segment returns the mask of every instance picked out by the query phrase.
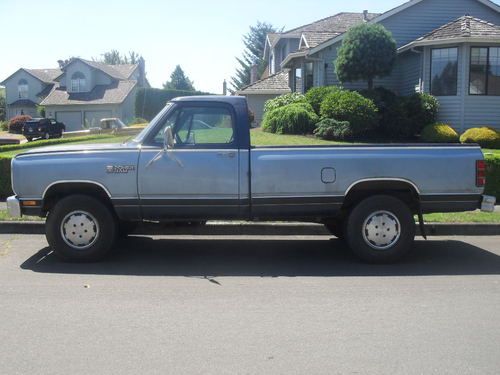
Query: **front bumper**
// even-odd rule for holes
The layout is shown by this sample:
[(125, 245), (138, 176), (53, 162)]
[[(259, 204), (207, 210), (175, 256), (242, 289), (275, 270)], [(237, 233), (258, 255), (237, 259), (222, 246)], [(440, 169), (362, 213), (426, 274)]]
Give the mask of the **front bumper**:
[(21, 205), (19, 199), (18, 200), (16, 196), (12, 196), (8, 197), (6, 202), (7, 204), (7, 208), (9, 215), (15, 218), (19, 218), (22, 216), (21, 209)]
[(481, 207), (481, 211), (486, 212), (494, 212), (495, 208), (496, 201), (496, 197), (492, 196), (483, 195), (482, 198)]

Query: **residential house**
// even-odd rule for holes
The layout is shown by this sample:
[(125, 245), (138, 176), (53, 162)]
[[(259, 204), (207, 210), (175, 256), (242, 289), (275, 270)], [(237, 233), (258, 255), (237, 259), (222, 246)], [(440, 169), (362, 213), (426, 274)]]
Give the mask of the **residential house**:
[(47, 117), (54, 118), (64, 123), (67, 131), (79, 130), (86, 126), (96, 126), (102, 118), (111, 117), (119, 117), (125, 122), (135, 117), (135, 96), (137, 88), (147, 85), (144, 68), (144, 62), (142, 58), (138, 64), (111, 65), (79, 58), (74, 58), (61, 69), (27, 69), (21, 68), (1, 83), (6, 86), (7, 102), (7, 113), (9, 118), (22, 113), (36, 116), (36, 105), (44, 106)]
[[(460, 131), (479, 125), (488, 125), (500, 128), (500, 6), (488, 0), (412, 0), (382, 14), (362, 13), (342, 13), (287, 32), (268, 35), (265, 53), (271, 76), (257, 83), (262, 93), (267, 87), (266, 82), (279, 74), (290, 90), (304, 93), (313, 86), (340, 85), (334, 69), (334, 61), (347, 29), (353, 25), (363, 22), (381, 24), (392, 33), (397, 43), (398, 58), (391, 75), (375, 80), (375, 86), (382, 86), (404, 96), (417, 92), (427, 92), (437, 97), (440, 103), (439, 120), (450, 124)], [(258, 103), (261, 96), (250, 85), (237, 93), (247, 96), (251, 104)], [(366, 89), (366, 82), (343, 82), (343, 86), (349, 89)], [(263, 109), (253, 108), (256, 113)]]

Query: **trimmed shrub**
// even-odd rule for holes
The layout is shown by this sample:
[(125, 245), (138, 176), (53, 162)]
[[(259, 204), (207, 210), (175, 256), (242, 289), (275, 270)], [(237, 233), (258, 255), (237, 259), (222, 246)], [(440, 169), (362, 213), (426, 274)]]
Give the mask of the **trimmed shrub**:
[(316, 124), (316, 128), (313, 133), (318, 137), (327, 140), (343, 140), (350, 139), (352, 136), (351, 128), (348, 121), (340, 121), (333, 119), (324, 119)]
[(11, 184), (11, 158), (0, 158), (0, 199), (4, 199), (9, 196), (13, 195)]
[(460, 140), (461, 143), (478, 143), (481, 147), (486, 148), (500, 149), (500, 132), (493, 128), (489, 127), (482, 127), (478, 128), (473, 128), (469, 129), (461, 135)]
[(9, 122), (9, 132), (11, 133), (15, 133), (19, 134), (22, 133), (22, 129), (24, 125), (25, 122), (31, 120), (32, 118), (31, 116), (27, 115), (20, 115), (13, 117)]
[(326, 96), (337, 91), (342, 90), (342, 88), (338, 86), (322, 86), (320, 87), (314, 87), (309, 90), (305, 95), (306, 99), (313, 108), (316, 114), (320, 115), (320, 110), (321, 104)]
[(436, 123), (438, 124), (427, 125), (423, 130), (421, 134), (421, 139), (426, 142), (445, 143), (454, 143), (459, 142), (459, 134), (450, 126), (446, 124)]
[(264, 114), (265, 114), (274, 110), (289, 104), (300, 103), (306, 103), (307, 101), (305, 96), (301, 94), (297, 93), (288, 93), (290, 94), (285, 94), (269, 100), (265, 102), (264, 109)]
[(309, 134), (313, 132), (315, 125), (318, 121), (318, 117), (308, 103), (293, 103), (275, 109), (265, 114), (262, 124), (262, 129), (267, 132), (282, 134)]
[(177, 97), (188, 96), (211, 95), (207, 93), (196, 91), (167, 90), (151, 88), (142, 88), (137, 91), (135, 102), (135, 112), (136, 116), (139, 116), (148, 120), (147, 122), (154, 118), (165, 106), (167, 102)]
[(0, 130), (3, 131), (8, 131), (9, 129), (9, 122), (7, 121), (0, 121)]
[(322, 102), (320, 111), (323, 118), (332, 118), (341, 121), (349, 121), (353, 137), (363, 135), (375, 128), (378, 123), (377, 109), (373, 101), (364, 97), (357, 92), (345, 90), (341, 90), (328, 94)]
[(485, 194), (495, 196), (497, 199), (497, 201), (500, 201), (500, 156), (496, 155), (488, 155), (488, 153), (485, 157), (487, 164), (486, 177), (486, 181)]

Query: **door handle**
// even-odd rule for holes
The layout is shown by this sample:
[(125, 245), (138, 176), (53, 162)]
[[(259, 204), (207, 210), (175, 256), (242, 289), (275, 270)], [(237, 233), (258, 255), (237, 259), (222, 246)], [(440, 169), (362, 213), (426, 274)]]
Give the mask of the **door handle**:
[(236, 156), (236, 152), (232, 151), (228, 151), (230, 152), (219, 152), (218, 151), (217, 156), (221, 157), (234, 158)]

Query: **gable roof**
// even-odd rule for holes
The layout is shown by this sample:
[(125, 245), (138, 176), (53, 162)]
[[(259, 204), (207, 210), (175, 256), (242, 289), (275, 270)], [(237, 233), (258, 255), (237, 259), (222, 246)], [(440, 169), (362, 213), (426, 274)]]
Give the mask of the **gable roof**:
[(74, 58), (61, 70), (66, 71), (67, 67), (74, 63), (74, 62), (79, 61), (95, 69), (99, 70), (114, 79), (121, 80), (128, 80), (139, 65), (140, 64), (127, 64), (111, 65), (95, 61), (86, 60), (81, 58)]
[(313, 32), (307, 31), (302, 34), (300, 45), (299, 44), (299, 49), (310, 48), (316, 47), (318, 45), (332, 38), (341, 34), (340, 32), (335, 32), (325, 31)]
[(56, 83), (53, 89), (48, 95), (39, 105), (78, 105), (101, 104), (121, 104), (131, 92), (137, 83), (136, 81), (126, 80), (118, 80), (109, 85), (96, 85), (90, 92), (80, 93), (68, 93), (65, 88)]
[(237, 95), (254, 94), (283, 94), (291, 92), (288, 81), (288, 70), (283, 70), (266, 78), (257, 81), (237, 91)]
[(491, 23), (471, 16), (463, 16), (453, 21), (448, 23), (413, 41), (404, 46), (400, 47), (399, 51), (403, 51), (417, 46), (428, 45), (446, 42), (466, 41), (470, 39), (490, 41), (493, 40), (500, 41), (500, 26)]
[(62, 71), (59, 69), (32, 69), (20, 68), (8, 77), (1, 82), (0, 84), (4, 85), (9, 79), (22, 70), (36, 79), (44, 83), (53, 83), (57, 77), (61, 75)]
[[(378, 23), (413, 6), (425, 0), (410, 0), (390, 10), (385, 12), (370, 20), (368, 23)], [(313, 48), (310, 52), (311, 55), (342, 40), (345, 34), (345, 32), (329, 40), (324, 42)], [(492, 1), (488, 0), (475, 0), (492, 9), (495, 11), (500, 13), (500, 6)]]
[(272, 48), (282, 39), (300, 39), (304, 33), (308, 33), (310, 37), (318, 32), (319, 36), (324, 33), (337, 33), (337, 35), (344, 32), (349, 28), (354, 25), (364, 22), (365, 18), (371, 20), (380, 14), (375, 13), (364, 13), (342, 12), (302, 26), (279, 33), (268, 33), (264, 56), (266, 56), (268, 47)]

